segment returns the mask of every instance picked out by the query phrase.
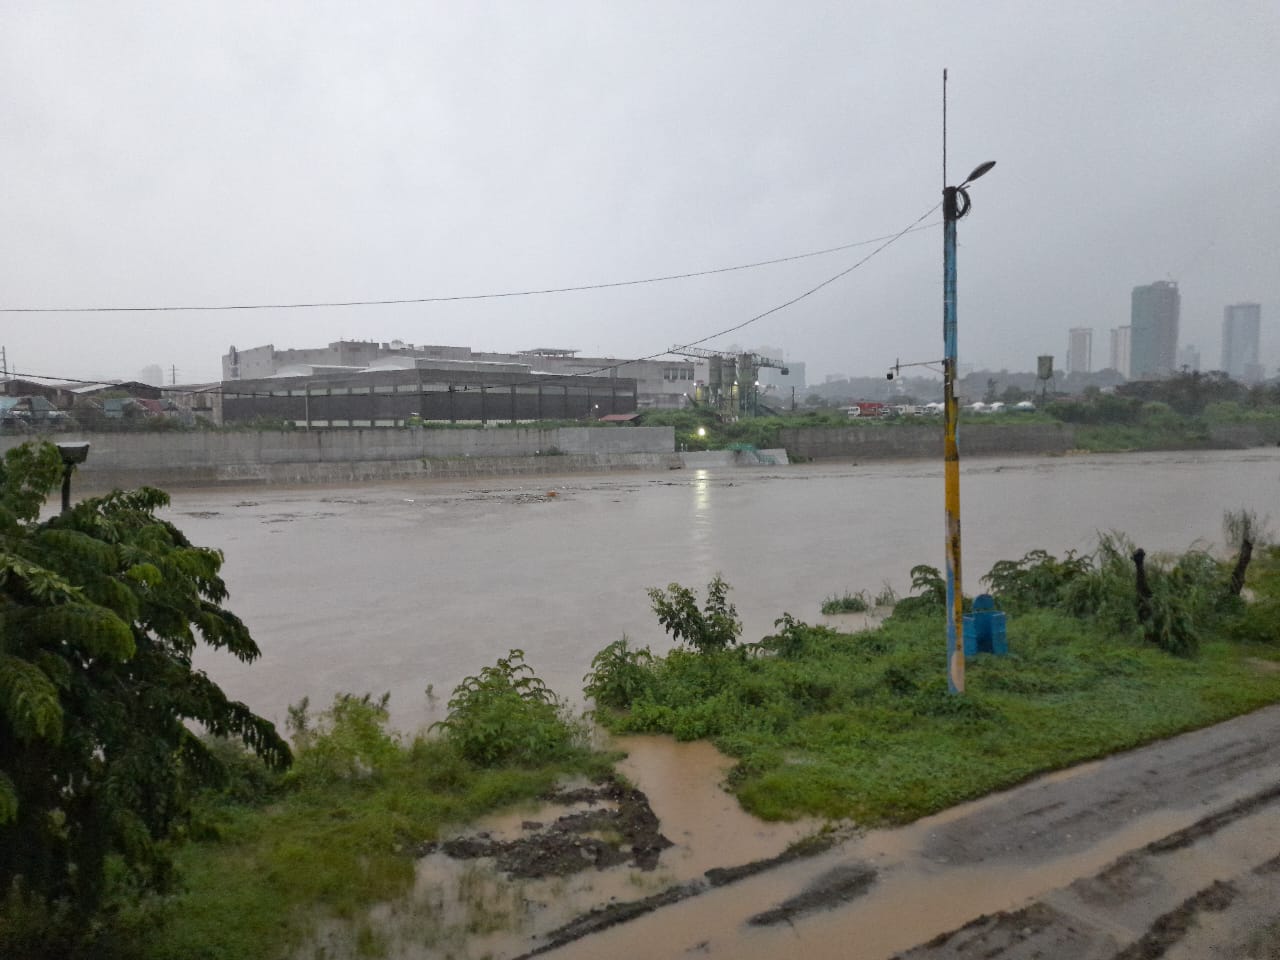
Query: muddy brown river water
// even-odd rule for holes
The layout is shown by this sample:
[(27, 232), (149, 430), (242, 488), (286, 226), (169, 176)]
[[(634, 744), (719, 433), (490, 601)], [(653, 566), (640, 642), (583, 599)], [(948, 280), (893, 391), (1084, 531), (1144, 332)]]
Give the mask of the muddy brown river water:
[[(176, 491), (168, 515), (197, 543), (224, 549), (231, 608), (247, 621), (264, 654), (248, 667), (214, 653), (198, 663), (233, 695), (267, 716), (283, 721), (286, 705), (308, 695), (319, 706), (338, 692), (390, 692), (393, 722), (410, 730), (437, 718), (457, 681), (516, 647), (556, 692), (577, 700), (593, 653), (624, 634), (659, 651), (669, 645), (650, 608), (645, 589), (676, 581), (701, 588), (718, 572), (729, 582), (749, 640), (765, 635), (784, 611), (813, 623), (824, 596), (888, 584), (903, 595), (915, 563), (942, 565), (942, 479), (936, 462), (903, 462), (675, 471), (644, 474), (330, 487), (272, 487)], [(1274, 515), (1280, 491), (1280, 449), (1242, 451), (966, 460), (962, 480), (965, 588), (971, 593), (994, 562), (1039, 547), (1055, 552), (1090, 549), (1098, 531), (1121, 530), (1151, 552), (1220, 540), (1222, 511), (1243, 506)]]

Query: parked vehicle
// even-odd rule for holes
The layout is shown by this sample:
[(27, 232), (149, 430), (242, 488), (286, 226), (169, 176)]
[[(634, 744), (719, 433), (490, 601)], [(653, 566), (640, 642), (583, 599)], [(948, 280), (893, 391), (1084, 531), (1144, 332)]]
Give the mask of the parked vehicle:
[(851, 418), (870, 418), (892, 416), (893, 410), (891, 406), (883, 402), (867, 401), (858, 401), (846, 409), (847, 415)]

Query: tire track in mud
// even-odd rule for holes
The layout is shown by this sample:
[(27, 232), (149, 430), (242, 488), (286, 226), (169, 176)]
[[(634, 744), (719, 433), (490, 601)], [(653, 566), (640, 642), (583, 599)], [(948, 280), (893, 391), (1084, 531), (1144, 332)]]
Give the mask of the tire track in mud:
[[(1280, 917), (1280, 852), (1269, 850), (1270, 857), (1238, 871), (1234, 877), (1213, 879), (1170, 907), (1169, 898), (1177, 889), (1165, 860), (1177, 854), (1212, 860), (1215, 837), (1231, 827), (1252, 831), (1251, 819), (1263, 814), (1280, 815), (1280, 786), (1278, 782), (1121, 857), (1091, 877), (1083, 878), (1020, 909), (983, 916), (894, 957), (900, 960), (1159, 960), (1183, 943), (1207, 914), (1227, 914), (1243, 902), (1242, 914)], [(1217, 956), (1239, 955), (1207, 947)]]

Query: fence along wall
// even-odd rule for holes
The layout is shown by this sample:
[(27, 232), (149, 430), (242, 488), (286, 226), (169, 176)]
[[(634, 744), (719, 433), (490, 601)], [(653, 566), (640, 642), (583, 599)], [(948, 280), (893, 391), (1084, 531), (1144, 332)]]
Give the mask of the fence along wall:
[[(59, 434), (50, 439), (91, 442), (88, 461), (77, 469), (78, 482), (94, 489), (142, 485), (169, 486), (245, 483), (336, 482), (407, 478), (678, 467), (672, 427), (596, 427), (586, 428), (419, 429), (415, 430), (357, 429), (276, 432), (137, 434), (133, 433)], [(0, 451), (22, 443), (22, 437), (0, 438)]]

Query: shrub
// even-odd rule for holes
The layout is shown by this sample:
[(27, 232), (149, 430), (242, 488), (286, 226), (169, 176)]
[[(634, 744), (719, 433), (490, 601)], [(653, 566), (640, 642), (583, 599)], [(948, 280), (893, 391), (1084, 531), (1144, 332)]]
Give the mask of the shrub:
[(785, 659), (798, 659), (811, 650), (815, 643), (830, 643), (837, 635), (836, 631), (828, 627), (810, 625), (796, 619), (787, 612), (773, 624), (779, 630), (776, 634), (764, 637), (756, 646), (757, 649), (772, 653)]
[(448, 741), (471, 763), (483, 767), (510, 765), (537, 765), (567, 755), (579, 740), (579, 730), (567, 719), (567, 712), (556, 696), (524, 661), (524, 651), (513, 649), (493, 666), (483, 668), (478, 676), (467, 677), (455, 688), (446, 720), (432, 726), (442, 728)]
[(1073, 581), (1092, 572), (1092, 557), (1078, 557), (1070, 550), (1061, 562), (1043, 550), (1032, 550), (1019, 561), (1003, 560), (996, 563), (982, 579), (1004, 608), (1021, 610), (1039, 607), (1056, 607), (1061, 603), (1064, 592)]
[(307, 699), (289, 707), (287, 724), (293, 737), (297, 755), (292, 775), (302, 781), (323, 783), (376, 777), (396, 762), (400, 751), (399, 738), (387, 731), (389, 693), (375, 700), (367, 693), (360, 696), (341, 692), (335, 696), (332, 707), (322, 715), (313, 727), (309, 716)]
[(599, 706), (617, 709), (625, 709), (651, 688), (653, 679), (651, 669), (653, 658), (648, 648), (631, 649), (626, 635), (598, 652), (592, 660), (590, 672), (584, 676), (584, 693)]
[(920, 564), (911, 568), (911, 590), (920, 592), (898, 600), (894, 608), (894, 616), (911, 617), (941, 614), (945, 612), (947, 591), (946, 583), (938, 569), (929, 565)]
[(736, 643), (742, 627), (734, 606), (726, 601), (729, 587), (718, 574), (708, 585), (706, 601), (702, 610), (698, 610), (697, 599), (693, 591), (677, 583), (670, 584), (666, 592), (656, 587), (649, 589), (648, 594), (660, 622), (669, 634), (679, 641), (688, 643), (701, 653), (727, 649)]

